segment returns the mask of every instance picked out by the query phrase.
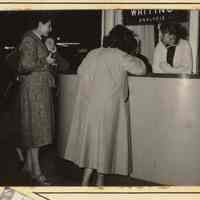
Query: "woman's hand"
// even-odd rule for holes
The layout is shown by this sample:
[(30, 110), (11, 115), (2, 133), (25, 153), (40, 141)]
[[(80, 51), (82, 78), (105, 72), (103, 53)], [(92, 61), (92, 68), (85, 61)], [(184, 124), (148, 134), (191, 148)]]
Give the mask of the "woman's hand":
[(51, 65), (56, 65), (56, 63), (55, 60), (56, 62), (55, 58), (52, 58), (52, 54), (49, 54), (46, 58), (47, 63)]
[(160, 63), (160, 67), (163, 72), (168, 73), (174, 73), (172, 74), (181, 73), (188, 73), (188, 67), (186, 66), (173, 66), (173, 67), (169, 64), (165, 62), (161, 62), (163, 63)]
[(161, 62), (159, 66), (160, 66), (160, 68), (163, 72), (168, 73), (170, 72), (172, 68), (171, 65), (170, 65), (166, 62)]

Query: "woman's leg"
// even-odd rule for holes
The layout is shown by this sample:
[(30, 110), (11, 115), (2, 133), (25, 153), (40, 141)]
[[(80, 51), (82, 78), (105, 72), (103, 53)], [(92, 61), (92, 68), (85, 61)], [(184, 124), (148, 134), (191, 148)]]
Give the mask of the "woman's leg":
[(41, 171), (39, 160), (39, 148), (31, 148), (31, 153), (32, 167), (33, 176), (40, 176), (42, 174)]
[(26, 157), (23, 170), (29, 172), (31, 175), (32, 173), (32, 158), (31, 149), (27, 149), (26, 152)]
[(52, 185), (50, 181), (49, 183), (49, 181), (43, 174), (40, 167), (39, 156), (39, 148), (32, 148), (31, 150), (32, 166), (32, 178), (38, 182), (36, 183), (40, 183), (39, 184), (44, 186), (48, 186)]
[(99, 186), (103, 186), (104, 184), (104, 174), (100, 173), (97, 173), (97, 180), (96, 185)]
[(84, 186), (88, 186), (89, 184), (90, 179), (93, 171), (93, 169), (87, 168), (86, 169), (85, 167), (84, 172), (82, 183), (81, 185)]
[(20, 162), (24, 162), (25, 161), (24, 156), (21, 149), (18, 147), (16, 149)]

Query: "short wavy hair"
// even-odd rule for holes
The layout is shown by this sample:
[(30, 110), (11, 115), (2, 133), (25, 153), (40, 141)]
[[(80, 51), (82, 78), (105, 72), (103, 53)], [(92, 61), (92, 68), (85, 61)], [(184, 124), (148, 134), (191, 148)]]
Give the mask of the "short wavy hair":
[(48, 12), (44, 12), (40, 11), (38, 12), (34, 12), (36, 13), (32, 14), (31, 19), (31, 28), (37, 28), (39, 22), (42, 22), (44, 24), (48, 22), (49, 21), (53, 22), (53, 17), (52, 13)]
[(187, 36), (187, 32), (185, 28), (181, 25), (177, 23), (173, 23), (165, 22), (161, 24), (160, 27), (161, 33), (163, 34), (167, 33), (172, 34), (176, 36), (177, 41), (181, 38), (185, 39)]
[(111, 30), (108, 36), (104, 37), (103, 46), (106, 47), (117, 48), (129, 54), (136, 51), (137, 45), (137, 41), (133, 32), (124, 26), (122, 25), (117, 25)]

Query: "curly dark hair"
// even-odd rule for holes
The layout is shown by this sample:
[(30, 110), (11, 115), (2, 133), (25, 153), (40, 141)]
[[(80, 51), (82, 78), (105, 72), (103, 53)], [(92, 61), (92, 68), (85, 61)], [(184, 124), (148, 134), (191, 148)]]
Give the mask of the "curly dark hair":
[(103, 46), (106, 47), (117, 48), (129, 54), (135, 51), (136, 51), (137, 45), (137, 40), (136, 40), (133, 32), (124, 26), (122, 25), (117, 25), (110, 31), (109, 35), (104, 37)]
[(173, 23), (165, 22), (161, 24), (160, 27), (161, 33), (163, 34), (167, 33), (175, 35), (176, 37), (177, 43), (179, 40), (179, 39), (183, 38), (184, 40), (187, 36), (187, 32), (185, 28), (181, 25), (177, 23)]
[(39, 22), (42, 22), (44, 24), (48, 22), (49, 21), (54, 22), (52, 21), (53, 17), (52, 13), (48, 12), (44, 12), (40, 11), (38, 12), (36, 12), (32, 15), (30, 25), (32, 28), (36, 28), (37, 27)]

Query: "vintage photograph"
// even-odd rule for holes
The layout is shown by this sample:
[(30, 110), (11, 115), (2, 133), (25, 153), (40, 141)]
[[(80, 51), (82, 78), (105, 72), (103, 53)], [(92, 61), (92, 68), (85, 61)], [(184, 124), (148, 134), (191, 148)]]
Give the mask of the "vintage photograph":
[(199, 80), (200, 76), (199, 57), (199, 30), (200, 16), (198, 10), (154, 9), (88, 10), (66, 10), (21, 10), (0, 11), (0, 22), (1, 26), (0, 37), (0, 125), (1, 132), (0, 139), (0, 186), (183, 186), (187, 185), (194, 186), (200, 186), (200, 103)]

